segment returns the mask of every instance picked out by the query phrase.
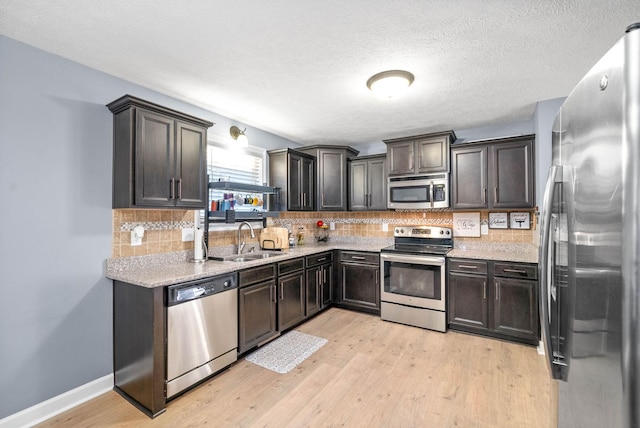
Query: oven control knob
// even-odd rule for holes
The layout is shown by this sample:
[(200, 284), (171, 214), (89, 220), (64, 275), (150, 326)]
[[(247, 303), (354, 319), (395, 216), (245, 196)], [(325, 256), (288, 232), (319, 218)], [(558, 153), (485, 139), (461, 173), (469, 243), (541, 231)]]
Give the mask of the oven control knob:
[(445, 233), (444, 232), (442, 229), (440, 232), (441, 235)]

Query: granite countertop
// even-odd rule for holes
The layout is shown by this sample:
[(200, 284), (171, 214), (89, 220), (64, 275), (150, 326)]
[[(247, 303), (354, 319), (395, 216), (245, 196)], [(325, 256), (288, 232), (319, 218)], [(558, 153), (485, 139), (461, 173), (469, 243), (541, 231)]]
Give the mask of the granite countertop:
[(106, 277), (112, 279), (148, 288), (160, 287), (223, 274), (261, 265), (314, 254), (337, 249), (344, 250), (378, 252), (383, 248), (392, 244), (392, 242), (379, 240), (372, 242), (334, 242), (297, 246), (269, 258), (242, 262), (209, 260), (203, 263), (188, 262), (193, 253), (188, 251), (163, 255), (141, 256), (107, 260)]
[(465, 258), (526, 263), (538, 263), (538, 247), (532, 244), (518, 243), (481, 243), (464, 241), (455, 244), (454, 249), (447, 254), (447, 258)]

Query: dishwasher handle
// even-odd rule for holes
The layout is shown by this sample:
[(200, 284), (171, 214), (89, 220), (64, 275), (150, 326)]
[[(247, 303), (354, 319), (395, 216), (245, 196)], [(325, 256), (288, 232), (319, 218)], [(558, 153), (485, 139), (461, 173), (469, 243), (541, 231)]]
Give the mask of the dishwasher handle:
[(213, 277), (181, 284), (174, 285), (167, 288), (167, 306), (172, 306), (230, 290), (237, 289), (238, 285), (237, 277), (237, 273), (235, 273), (221, 275)]

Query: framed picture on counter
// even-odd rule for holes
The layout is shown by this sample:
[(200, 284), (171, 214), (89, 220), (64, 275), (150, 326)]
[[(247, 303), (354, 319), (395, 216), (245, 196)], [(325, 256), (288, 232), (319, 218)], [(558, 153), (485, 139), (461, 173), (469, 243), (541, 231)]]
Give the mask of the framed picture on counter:
[(489, 212), (489, 228), (494, 229), (508, 229), (508, 217), (506, 212)]

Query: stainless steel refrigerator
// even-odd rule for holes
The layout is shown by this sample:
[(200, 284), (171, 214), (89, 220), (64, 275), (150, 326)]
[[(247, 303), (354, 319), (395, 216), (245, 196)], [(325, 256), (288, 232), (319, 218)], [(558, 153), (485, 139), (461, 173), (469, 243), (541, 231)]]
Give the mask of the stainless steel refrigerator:
[(540, 276), (542, 334), (552, 378), (558, 379), (558, 427), (563, 428), (640, 427), (640, 219), (640, 24), (634, 24), (577, 85), (564, 102), (553, 126), (553, 159), (548, 178), (541, 215)]

